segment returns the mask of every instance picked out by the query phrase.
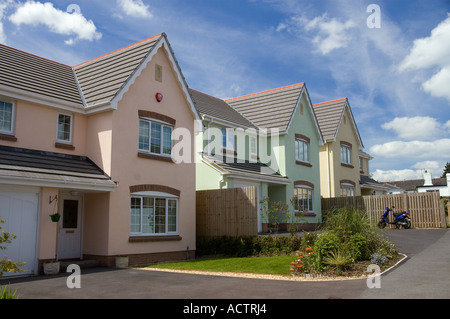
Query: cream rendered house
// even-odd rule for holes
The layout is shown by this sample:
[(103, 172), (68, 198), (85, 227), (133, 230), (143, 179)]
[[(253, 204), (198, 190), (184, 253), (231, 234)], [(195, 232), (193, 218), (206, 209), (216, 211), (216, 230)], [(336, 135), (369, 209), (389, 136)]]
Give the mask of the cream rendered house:
[(321, 193), (324, 198), (347, 196), (361, 196), (360, 177), (362, 171), (368, 170), (368, 165), (369, 155), (363, 152), (363, 143), (347, 98), (335, 100), (316, 104), (313, 105), (325, 143), (320, 147), (320, 175)]
[[(26, 274), (37, 274), (44, 262), (51, 260), (70, 260), (93, 259), (107, 266), (113, 266), (116, 255), (127, 255), (132, 265), (164, 260), (181, 260), (195, 256), (195, 201), (194, 124), (199, 118), (181, 71), (165, 34), (161, 34), (73, 67), (48, 60), (0, 44), (0, 210), (0, 219), (5, 219), (4, 230), (17, 234), (17, 238), (4, 253), (11, 259), (26, 261)], [(172, 153), (182, 140), (185, 155), (192, 155), (191, 159), (178, 163)], [(183, 139), (171, 138), (178, 129), (185, 133)], [(61, 214), (60, 222), (53, 222), (48, 215)]]

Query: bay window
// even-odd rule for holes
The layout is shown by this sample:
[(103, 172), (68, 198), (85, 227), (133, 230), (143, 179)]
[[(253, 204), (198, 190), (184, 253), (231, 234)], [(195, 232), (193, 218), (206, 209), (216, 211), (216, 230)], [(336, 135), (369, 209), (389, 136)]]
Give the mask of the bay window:
[(178, 230), (178, 198), (172, 197), (163, 197), (159, 195), (153, 196), (137, 196), (133, 195), (131, 198), (130, 223), (130, 234), (135, 235), (170, 235), (177, 234)]
[(295, 199), (294, 206), (295, 211), (299, 212), (300, 213), (304, 213), (313, 212), (313, 189), (305, 186), (306, 187), (295, 187), (294, 190), (294, 195)]

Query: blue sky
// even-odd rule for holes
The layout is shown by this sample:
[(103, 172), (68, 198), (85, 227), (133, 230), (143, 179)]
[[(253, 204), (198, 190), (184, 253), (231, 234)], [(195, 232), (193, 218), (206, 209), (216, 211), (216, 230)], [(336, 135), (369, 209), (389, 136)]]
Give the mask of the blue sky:
[[(435, 178), (440, 176), (446, 162), (450, 162), (450, 0), (316, 0), (94, 0), (48, 1), (0, 0), (0, 42), (25, 51), (72, 66), (162, 32), (166, 33), (190, 87), (221, 98), (229, 98), (297, 83), (305, 82), (313, 104), (348, 96), (367, 153), (372, 154), (371, 171), (376, 180), (398, 180), (420, 178), (424, 169), (430, 170)], [(369, 28), (367, 19), (373, 22), (381, 21), (379, 27)], [(379, 13), (367, 10), (370, 4), (378, 5)]]

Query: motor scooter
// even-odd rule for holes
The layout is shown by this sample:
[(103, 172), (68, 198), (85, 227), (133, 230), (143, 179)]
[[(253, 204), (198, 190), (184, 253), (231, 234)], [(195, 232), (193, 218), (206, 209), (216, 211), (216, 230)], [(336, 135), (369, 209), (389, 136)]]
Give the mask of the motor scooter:
[[(378, 224), (378, 227), (383, 228), (385, 228), (387, 224), (392, 224), (393, 226), (394, 224), (397, 229), (401, 227), (402, 225), (404, 229), (408, 229), (411, 228), (411, 220), (409, 216), (408, 212), (394, 213), (395, 206), (393, 206), (393, 209), (386, 207), (386, 210), (382, 216)], [(392, 222), (389, 221), (389, 211), (393, 211), (394, 221)]]

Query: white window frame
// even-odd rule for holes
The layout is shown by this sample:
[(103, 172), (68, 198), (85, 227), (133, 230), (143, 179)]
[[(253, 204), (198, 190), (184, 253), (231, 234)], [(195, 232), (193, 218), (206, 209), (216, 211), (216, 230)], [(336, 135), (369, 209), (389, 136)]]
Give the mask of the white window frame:
[(222, 131), (222, 145), (223, 149), (230, 151), (235, 151), (235, 132), (234, 128), (222, 128), (221, 133)]
[(257, 137), (255, 136), (249, 136), (249, 149), (250, 157), (257, 157), (258, 152)]
[[(73, 116), (72, 114), (62, 113), (58, 113), (57, 119), (56, 132), (56, 141), (59, 143), (68, 144), (72, 144), (73, 132)], [(69, 138), (68, 140), (59, 138), (59, 134), (60, 130), (59, 131), (60, 120), (60, 116), (65, 116), (70, 118), (69, 133)]]
[[(142, 192), (138, 193), (131, 194), (130, 201), (130, 227), (129, 225), (130, 236), (170, 236), (179, 234), (179, 198), (176, 196), (170, 194), (158, 192)], [(153, 199), (153, 225), (154, 229), (153, 232), (143, 232), (144, 213), (143, 215), (144, 198), (149, 199)], [(156, 220), (155, 207), (157, 199), (164, 200), (165, 204), (165, 231), (156, 233)], [(140, 199), (140, 210), (139, 231), (132, 231), (132, 199)], [(169, 201), (175, 201), (176, 205), (176, 231), (169, 231)]]
[(310, 163), (310, 144), (308, 141), (301, 139), (297, 138), (295, 141), (295, 151), (296, 161), (298, 161), (306, 163)]
[(0, 103), (9, 104), (12, 106), (11, 111), (10, 125), (11, 124), (10, 130), (1, 130), (0, 128), (0, 134), (14, 135), (14, 131), (15, 107), (15, 103), (11, 102), (3, 101), (5, 100), (0, 100)]
[(351, 184), (346, 183), (342, 183), (340, 184), (341, 192), (341, 197), (353, 197), (355, 193), (355, 186)]
[[(294, 196), (297, 198), (295, 208), (294, 206), (294, 211), (297, 212), (302, 212), (313, 213), (314, 211), (314, 202), (313, 204), (314, 198), (314, 189), (310, 187), (306, 186), (296, 186), (294, 189)], [(300, 205), (300, 201), (303, 201), (303, 196), (300, 200), (297, 191), (301, 190), (303, 192), (307, 191), (306, 192), (307, 197), (306, 201), (307, 207), (303, 207), (305, 208), (303, 210), (299, 210)]]
[(342, 144), (340, 149), (341, 163), (349, 165), (352, 165), (352, 148), (349, 146)]
[[(138, 138), (138, 148), (139, 152), (141, 152), (161, 156), (171, 158), (172, 156), (173, 145), (172, 136), (174, 128), (173, 126), (165, 122), (156, 120), (155, 119), (145, 118), (140, 117), (139, 120), (138, 131), (139, 129)], [(161, 126), (160, 141), (160, 152), (152, 152), (152, 124), (159, 125)], [(140, 134), (141, 122), (145, 122), (149, 124), (148, 141), (148, 149), (141, 148), (140, 138)], [(170, 154), (164, 153), (164, 146), (166, 141), (164, 137), (164, 129), (167, 128), (171, 130), (170, 143)]]

